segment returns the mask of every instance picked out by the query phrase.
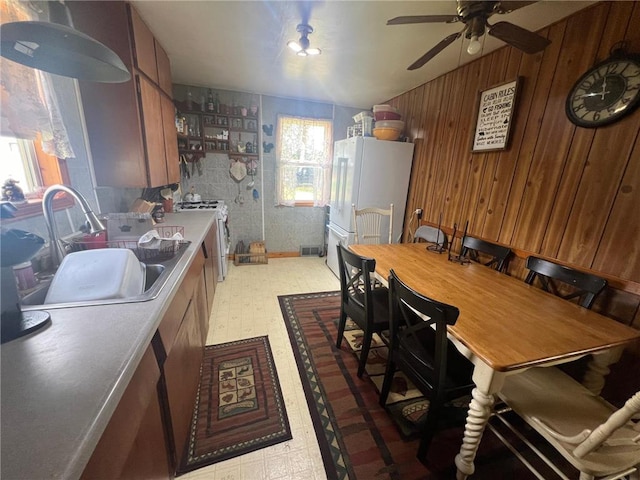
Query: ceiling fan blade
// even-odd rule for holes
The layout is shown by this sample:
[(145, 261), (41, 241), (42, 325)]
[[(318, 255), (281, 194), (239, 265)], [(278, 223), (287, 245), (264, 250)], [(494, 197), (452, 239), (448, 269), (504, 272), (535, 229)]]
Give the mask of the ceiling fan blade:
[(523, 1), (515, 0), (513, 1), (500, 1), (496, 9), (497, 13), (504, 14), (534, 3), (537, 3), (537, 1)]
[(410, 70), (414, 70), (420, 68), (439, 53), (445, 48), (452, 43), (462, 35), (462, 32), (458, 32), (447, 37), (440, 42), (415, 62), (407, 68)]
[(454, 23), (460, 21), (460, 18), (456, 15), (423, 15), (421, 16), (404, 16), (396, 17), (387, 21), (387, 25), (415, 24), (418, 23)]
[(493, 36), (529, 54), (533, 54), (544, 50), (551, 42), (546, 38), (523, 28), (507, 22), (498, 22), (490, 27), (488, 33)]

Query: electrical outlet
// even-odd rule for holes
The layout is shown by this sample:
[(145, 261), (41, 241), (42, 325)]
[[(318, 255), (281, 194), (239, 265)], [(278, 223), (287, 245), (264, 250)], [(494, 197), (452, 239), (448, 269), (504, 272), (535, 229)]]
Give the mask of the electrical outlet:
[(419, 208), (415, 210), (415, 214), (416, 214), (418, 220), (421, 220), (423, 212), (424, 211), (420, 208)]

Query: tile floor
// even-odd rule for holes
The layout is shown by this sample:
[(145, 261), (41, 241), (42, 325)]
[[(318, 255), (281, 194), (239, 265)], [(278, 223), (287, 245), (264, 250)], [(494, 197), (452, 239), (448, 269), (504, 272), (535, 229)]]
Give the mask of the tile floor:
[(312, 257), (269, 259), (268, 265), (251, 265), (236, 267), (230, 262), (228, 278), (217, 286), (207, 343), (214, 344), (263, 335), (268, 335), (274, 358), (293, 436), (292, 440), (198, 470), (180, 477), (185, 480), (286, 480), (325, 480), (326, 476), (298, 372), (285, 325), (282, 318), (277, 296), (289, 294), (340, 290), (339, 280), (326, 266), (324, 258)]

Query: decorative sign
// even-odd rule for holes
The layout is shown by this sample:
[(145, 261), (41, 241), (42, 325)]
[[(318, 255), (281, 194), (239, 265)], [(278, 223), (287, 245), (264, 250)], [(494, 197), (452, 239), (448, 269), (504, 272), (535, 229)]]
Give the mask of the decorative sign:
[(516, 97), (518, 79), (514, 81), (491, 88), (480, 92), (476, 126), (472, 150), (474, 152), (497, 150), (502, 150), (506, 148), (511, 124), (513, 111)]

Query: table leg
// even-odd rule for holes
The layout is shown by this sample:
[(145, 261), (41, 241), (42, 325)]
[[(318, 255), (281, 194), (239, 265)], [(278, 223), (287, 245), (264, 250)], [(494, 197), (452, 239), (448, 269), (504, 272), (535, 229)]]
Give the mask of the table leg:
[(610, 372), (609, 366), (619, 361), (624, 349), (623, 347), (615, 347), (599, 353), (592, 354), (588, 364), (581, 383), (590, 391), (599, 396), (605, 384), (605, 378)]
[(504, 374), (494, 371), (486, 365), (480, 362), (474, 367), (473, 379), (476, 386), (472, 392), (472, 400), (469, 407), (461, 449), (455, 460), (457, 471), (457, 480), (464, 480), (475, 471), (474, 461), (482, 436), (492, 412), (496, 394), (501, 389), (504, 382)]

